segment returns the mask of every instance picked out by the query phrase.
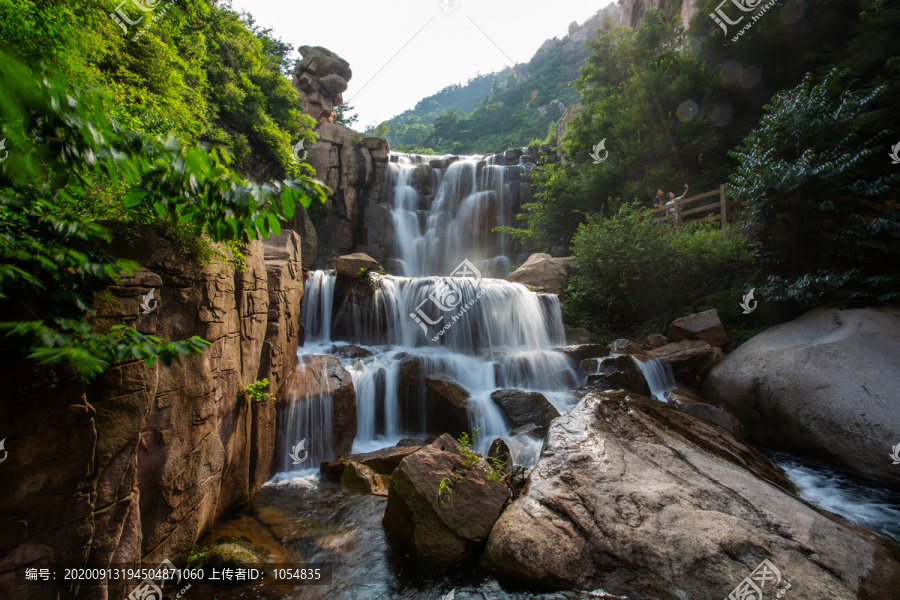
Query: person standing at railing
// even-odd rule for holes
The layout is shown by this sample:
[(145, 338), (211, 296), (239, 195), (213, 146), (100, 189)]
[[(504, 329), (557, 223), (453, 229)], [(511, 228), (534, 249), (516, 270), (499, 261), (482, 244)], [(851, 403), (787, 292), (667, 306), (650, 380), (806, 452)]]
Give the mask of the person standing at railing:
[(653, 201), (654, 208), (662, 208), (664, 205), (664, 192), (662, 188), (656, 188), (656, 195)]
[(670, 191), (667, 196), (667, 201), (665, 204), (666, 207), (669, 207), (667, 211), (668, 214), (675, 214), (675, 205), (676, 201), (683, 200), (686, 196), (689, 188), (688, 184), (684, 184), (685, 188), (683, 194), (676, 198), (673, 192)]

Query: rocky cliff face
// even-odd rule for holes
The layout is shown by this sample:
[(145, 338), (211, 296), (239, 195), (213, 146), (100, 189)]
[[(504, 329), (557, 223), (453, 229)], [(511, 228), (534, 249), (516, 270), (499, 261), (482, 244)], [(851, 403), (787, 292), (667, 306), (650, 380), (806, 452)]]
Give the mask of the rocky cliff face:
[(389, 143), (383, 139), (365, 136), (347, 127), (330, 123), (323, 123), (316, 129), (319, 139), (309, 150), (308, 163), (316, 169), (317, 178), (323, 181), (331, 191), (323, 211), (320, 207), (316, 207), (319, 214), (314, 224), (305, 211), (300, 211), (287, 226), (302, 232), (305, 268), (334, 268), (338, 256), (353, 253), (358, 249), (381, 261), (384, 252), (370, 245), (366, 222), (368, 209), (378, 202), (381, 194), (390, 151)]
[(638, 27), (649, 9), (658, 9), (670, 15), (679, 15), (686, 28), (697, 11), (696, 0), (618, 0), (618, 18), (623, 24), (633, 28)]
[[(3, 467), (5, 495), (0, 496), (0, 589), (11, 589), (15, 565), (39, 562), (76, 566), (181, 560), (217, 517), (241, 504), (273, 473), (275, 402), (252, 403), (239, 392), (245, 385), (266, 377), (278, 391), (293, 367), (300, 332), (299, 314), (302, 285), (300, 239), (293, 231), (246, 248), (246, 268), (236, 273), (221, 265), (196, 266), (176, 254), (170, 242), (151, 230), (141, 230), (140, 235), (118, 248), (119, 255), (139, 260), (146, 268), (109, 289), (98, 305), (100, 326), (131, 325), (146, 333), (177, 341), (197, 334), (213, 344), (204, 354), (183, 358), (181, 366), (125, 361), (86, 387), (73, 373), (19, 363), (4, 366), (0, 373), (10, 399), (0, 405), (9, 456)], [(127, 588), (84, 585), (60, 592), (67, 598), (125, 597)], [(16, 598), (51, 598), (58, 590), (47, 586), (15, 587)], [(159, 306), (148, 315), (140, 314), (141, 297), (155, 287)]]

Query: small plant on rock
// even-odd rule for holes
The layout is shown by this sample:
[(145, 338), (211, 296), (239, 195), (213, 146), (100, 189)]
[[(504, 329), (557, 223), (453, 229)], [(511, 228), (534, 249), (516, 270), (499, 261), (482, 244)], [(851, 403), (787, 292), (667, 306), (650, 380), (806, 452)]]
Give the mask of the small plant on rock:
[(268, 391), (269, 383), (268, 379), (264, 378), (246, 386), (242, 391), (252, 402), (263, 402), (271, 400), (274, 400), (275, 396)]

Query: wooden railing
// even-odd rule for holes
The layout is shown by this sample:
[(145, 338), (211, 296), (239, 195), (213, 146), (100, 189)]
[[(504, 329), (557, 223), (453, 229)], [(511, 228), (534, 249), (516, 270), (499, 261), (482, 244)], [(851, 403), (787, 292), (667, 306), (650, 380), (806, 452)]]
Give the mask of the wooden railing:
[(749, 205), (747, 203), (729, 199), (726, 195), (724, 185), (720, 185), (718, 189), (675, 201), (673, 205), (667, 206), (653, 210), (655, 217), (662, 222), (672, 222), (676, 224), (688, 221), (711, 220), (719, 220), (724, 230), (728, 222), (735, 220), (741, 209)]

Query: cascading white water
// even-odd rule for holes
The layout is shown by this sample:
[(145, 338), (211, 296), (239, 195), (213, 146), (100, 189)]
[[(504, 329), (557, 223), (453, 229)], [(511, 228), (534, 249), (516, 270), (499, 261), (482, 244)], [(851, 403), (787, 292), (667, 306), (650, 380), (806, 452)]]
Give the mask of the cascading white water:
[(336, 276), (334, 270), (324, 271), (319, 270), (314, 272), (304, 285), (304, 298), (301, 309), (301, 319), (304, 329), (306, 343), (320, 343), (330, 341), (333, 304)]
[(645, 361), (632, 357), (634, 361), (641, 371), (650, 389), (651, 396), (661, 401), (666, 402), (665, 392), (676, 388), (677, 385), (671, 365), (663, 362), (658, 358), (651, 358)]
[[(395, 154), (388, 168), (389, 185), (393, 186), (392, 215), (395, 234), (394, 255), (402, 275), (410, 277), (442, 274), (447, 276), (464, 259), (470, 260), (487, 276), (505, 277), (512, 263), (513, 242), (508, 235), (492, 231), (495, 227), (512, 224), (521, 176), (526, 173), (527, 167), (520, 164), (511, 166), (490, 164), (481, 156), (463, 156), (445, 168), (431, 168), (419, 157)], [(437, 190), (433, 198), (425, 196), (416, 188), (427, 187)]]
[[(276, 454), (277, 472), (284, 472), (317, 469), (321, 463), (335, 459), (332, 444), (332, 395), (328, 393), (306, 395), (300, 398), (292, 398), (278, 413)], [(302, 450), (291, 452), (298, 444), (303, 446)]]
[[(328, 353), (333, 340), (365, 347), (374, 355), (365, 358), (340, 360), (352, 377), (356, 392), (358, 425), (354, 453), (392, 445), (404, 437), (428, 437), (445, 431), (423, 379), (428, 375), (445, 375), (469, 391), (468, 422), (470, 431), (480, 428), (476, 448), (484, 454), (494, 438), (506, 438), (516, 463), (534, 464), (541, 442), (531, 437), (511, 438), (508, 419), (491, 397), (491, 392), (508, 387), (542, 392), (562, 413), (576, 401), (567, 391), (584, 380), (565, 355), (552, 349), (566, 344), (558, 297), (533, 293), (523, 286), (503, 280), (456, 276), (463, 265), (462, 275), (506, 276), (517, 246), (509, 236), (492, 231), (495, 227), (510, 224), (525, 195), (522, 175), (527, 171), (527, 161), (520, 158), (518, 165), (507, 165), (504, 157), (428, 157), (392, 155), (387, 176), (394, 231), (392, 268), (404, 276), (368, 275), (372, 288), (349, 295), (336, 307), (334, 298), (336, 277), (333, 272), (316, 271), (306, 282), (302, 316), (307, 341), (297, 354)], [(322, 410), (330, 409), (329, 398), (308, 396), (282, 412), (285, 428), (278, 437), (296, 444), (310, 429), (324, 427)]]

